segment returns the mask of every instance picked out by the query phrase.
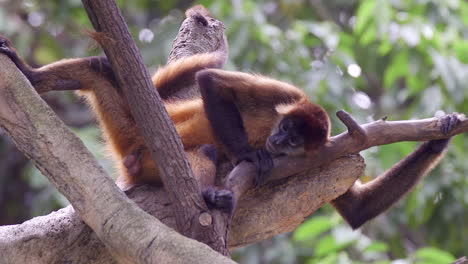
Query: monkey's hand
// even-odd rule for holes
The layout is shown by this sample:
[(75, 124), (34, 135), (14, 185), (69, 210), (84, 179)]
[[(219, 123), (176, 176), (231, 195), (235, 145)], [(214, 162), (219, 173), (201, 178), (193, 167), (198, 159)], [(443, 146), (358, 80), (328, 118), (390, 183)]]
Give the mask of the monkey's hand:
[(12, 46), (10, 41), (5, 37), (1, 35), (0, 36), (0, 53), (7, 55), (10, 59), (14, 60), (13, 58), (19, 57), (18, 56), (15, 50)]
[(1, 35), (0, 36), (0, 54), (4, 54), (10, 58), (15, 64), (20, 71), (31, 81), (31, 76), (32, 70), (29, 66), (24, 63), (18, 55), (15, 49), (12, 45), (9, 39)]
[[(440, 118), (441, 126), (441, 132), (445, 135), (447, 135), (459, 125), (461, 121), (460, 119), (460, 115), (457, 113), (451, 113)], [(451, 137), (448, 138), (428, 141), (428, 143), (432, 151), (438, 153), (444, 151), (447, 147), (451, 139)]]
[(203, 196), (207, 205), (211, 209), (218, 209), (231, 214), (235, 207), (235, 202), (234, 195), (232, 191), (227, 189), (218, 189), (213, 186), (209, 186), (202, 191)]
[(248, 152), (240, 156), (237, 161), (236, 165), (243, 161), (252, 162), (255, 166), (257, 170), (257, 173), (254, 179), (255, 186), (259, 186), (265, 183), (269, 177), (273, 168), (273, 160), (271, 154), (267, 150), (263, 149), (259, 149), (254, 151)]

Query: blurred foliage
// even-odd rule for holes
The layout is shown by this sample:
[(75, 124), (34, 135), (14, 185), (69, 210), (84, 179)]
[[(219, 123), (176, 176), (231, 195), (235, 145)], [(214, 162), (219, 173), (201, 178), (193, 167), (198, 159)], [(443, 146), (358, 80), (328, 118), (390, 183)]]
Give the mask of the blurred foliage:
[[(468, 113), (468, 89), (463, 86), (468, 83), (468, 2), (461, 0), (436, 1), (432, 0), (326, 0), (292, 0), (270, 1), (237, 0), (225, 1), (204, 0), (198, 2), (208, 7), (215, 16), (225, 22), (230, 46), (230, 59), (227, 69), (261, 73), (293, 83), (306, 90), (313, 100), (321, 104), (331, 113), (341, 109), (348, 111), (361, 122), (367, 122), (387, 116), (389, 120), (425, 118), (453, 111)], [(329, 205), (317, 212), (292, 234), (285, 234), (235, 252), (235, 259), (244, 263), (448, 263), (468, 251), (468, 210), (467, 177), (468, 167), (465, 134), (455, 137), (445, 159), (420, 185), (395, 207), (357, 231), (352, 231)], [(21, 54), (33, 65), (45, 64), (66, 57), (81, 57), (99, 53), (83, 30), (92, 29), (79, 0), (22, 1), (0, 0), (0, 33), (10, 37)], [(194, 3), (190, 1), (163, 1), (137, 0), (133, 1), (118, 1), (146, 61), (151, 69), (165, 62), (173, 39), (177, 33), (185, 9)], [(63, 201), (39, 174), (27, 166), (20, 175), (1, 175), (2, 182), (17, 177), (25, 177), (35, 196), (28, 199), (30, 215), (44, 214), (57, 204), (64, 205)], [(364, 181), (376, 177), (414, 149), (417, 144), (409, 142), (373, 148), (362, 153), (368, 163)], [(97, 129), (79, 126), (75, 130), (108, 169), (112, 165), (102, 157), (103, 150)], [(345, 128), (333, 117), (333, 134), (341, 133)], [(9, 150), (0, 138), (0, 154)], [(68, 103), (83, 107), (76, 98)], [(61, 93), (53, 96), (64, 97), (70, 98), (70, 94)]]

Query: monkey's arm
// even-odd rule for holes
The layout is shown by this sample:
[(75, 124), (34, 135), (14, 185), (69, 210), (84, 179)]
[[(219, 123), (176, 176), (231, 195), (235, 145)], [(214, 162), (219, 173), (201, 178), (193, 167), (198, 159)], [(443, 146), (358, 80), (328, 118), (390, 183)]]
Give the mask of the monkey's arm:
[(253, 148), (249, 145), (249, 141), (256, 141), (255, 138), (264, 139), (268, 136), (271, 131), (272, 123), (278, 121), (278, 114), (275, 109), (275, 105), (292, 103), (306, 96), (301, 91), (294, 87), (285, 83), (268, 78), (239, 72), (232, 72), (213, 69), (200, 71), (197, 75), (197, 79), (201, 92), (206, 114), (211, 124), (215, 134), (225, 147), (229, 153), (239, 160), (247, 153), (251, 153)]
[(257, 143), (256, 147), (264, 147), (265, 139), (270, 135), (272, 126), (277, 122), (279, 116), (275, 109), (276, 105), (292, 103), (306, 97), (301, 91), (292, 86), (269, 78), (242, 73), (211, 69), (202, 71), (197, 74), (197, 79), (201, 92), (205, 110), (215, 135), (222, 144), (228, 155), (238, 163), (245, 160), (253, 162), (259, 171), (256, 180), (257, 184), (269, 173), (273, 164), (270, 154), (263, 149), (254, 150), (249, 142)]
[[(331, 203), (354, 230), (359, 227), (369, 220), (377, 216), (389, 208), (413, 188), (432, 168), (436, 166), (443, 156), (450, 140), (451, 139), (442, 139), (425, 142), (412, 153), (376, 179), (364, 184), (357, 182), (344, 194), (333, 201)], [(459, 120), (454, 114), (446, 116), (442, 120), (442, 130), (447, 133), (457, 126)]]

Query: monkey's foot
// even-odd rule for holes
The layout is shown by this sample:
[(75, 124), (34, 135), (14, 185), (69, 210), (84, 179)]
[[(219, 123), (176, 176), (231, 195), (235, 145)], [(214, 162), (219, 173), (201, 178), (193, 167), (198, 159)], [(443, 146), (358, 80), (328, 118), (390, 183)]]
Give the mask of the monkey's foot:
[(441, 126), (441, 132), (445, 135), (449, 134), (452, 131), (459, 125), (461, 121), (460, 118), (460, 114), (456, 113), (451, 113), (440, 118)]
[(232, 212), (235, 206), (234, 196), (232, 191), (227, 189), (216, 189), (215, 187), (211, 186), (206, 188), (205, 188), (202, 193), (205, 200), (205, 201), (210, 209), (216, 209), (230, 213)]
[[(440, 118), (441, 126), (440, 125), (441, 132), (445, 135), (447, 135), (456, 128), (457, 128), (461, 121), (460, 119), (460, 115), (457, 113), (451, 113)], [(432, 140), (428, 142), (429, 145), (432, 150), (432, 151), (437, 152), (435, 153), (441, 152), (447, 148), (449, 141), (450, 143), (451, 137), (444, 139)]]
[(141, 159), (142, 147), (140, 147), (130, 154), (124, 157), (123, 161), (122, 161), (124, 166), (126, 167), (128, 173), (133, 176), (137, 176), (141, 171), (142, 170)]

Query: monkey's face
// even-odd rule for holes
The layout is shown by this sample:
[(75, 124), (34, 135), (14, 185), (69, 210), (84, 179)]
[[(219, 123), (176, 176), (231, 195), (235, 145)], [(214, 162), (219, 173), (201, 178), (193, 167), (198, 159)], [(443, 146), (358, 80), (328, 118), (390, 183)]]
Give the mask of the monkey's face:
[(304, 144), (305, 140), (302, 131), (303, 131), (302, 126), (304, 125), (301, 121), (296, 118), (286, 116), (274, 127), (271, 134), (268, 138), (266, 144), (266, 148), (270, 153), (278, 155), (301, 155), (305, 153), (305, 149)]

